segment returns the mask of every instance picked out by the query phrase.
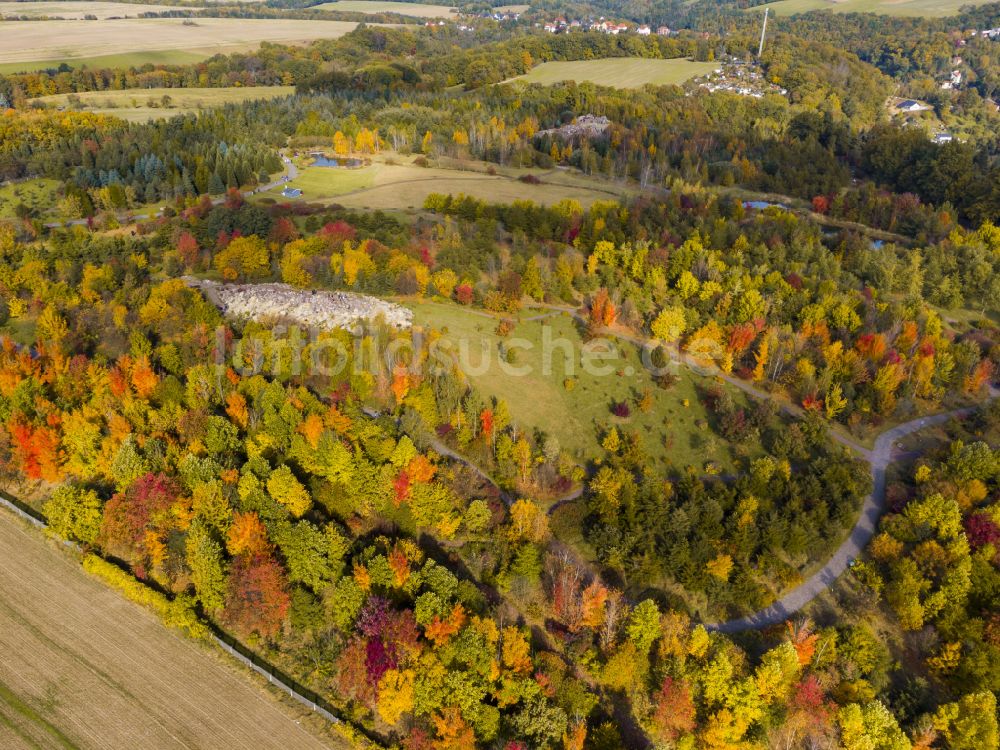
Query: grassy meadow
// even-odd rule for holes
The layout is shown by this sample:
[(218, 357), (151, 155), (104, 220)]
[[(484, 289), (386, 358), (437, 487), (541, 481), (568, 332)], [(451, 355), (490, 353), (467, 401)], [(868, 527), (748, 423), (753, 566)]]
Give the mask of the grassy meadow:
[[(345, 207), (361, 209), (402, 210), (421, 210), (427, 196), (432, 193), (463, 194), (492, 202), (507, 203), (527, 199), (546, 205), (573, 198), (586, 207), (597, 200), (613, 199), (623, 192), (623, 188), (581, 178), (558, 171), (539, 175), (543, 182), (538, 185), (525, 184), (506, 174), (491, 175), (476, 171), (376, 162), (368, 166), (358, 168), (304, 167), (296, 179), (287, 184), (303, 191), (302, 199), (308, 201), (334, 200)], [(261, 196), (280, 200), (284, 184)]]
[(57, 194), (60, 182), (50, 179), (41, 178), (27, 181), (4, 185), (0, 185), (0, 219), (8, 219), (16, 217), (16, 207), (22, 204), (30, 209), (34, 215), (43, 216), (48, 216), (55, 210), (58, 199)]
[[(250, 100), (279, 98), (294, 93), (294, 86), (268, 86), (264, 87), (191, 88), (164, 88), (132, 89), (53, 95), (36, 99), (32, 102), (49, 106), (82, 109), (115, 116), (132, 121), (145, 121), (198, 111), (202, 109)], [(169, 104), (164, 106), (164, 97), (169, 97)]]
[[(677, 370), (677, 382), (667, 390), (656, 385), (634, 346), (615, 339), (607, 351), (608, 360), (593, 362), (599, 368), (607, 368), (607, 375), (581, 368), (583, 340), (575, 320), (566, 314), (524, 309), (511, 335), (504, 340), (495, 333), (498, 319), (454, 304), (426, 301), (408, 303), (414, 313), (415, 325), (440, 331), (455, 353), (466, 347), (466, 371), (473, 386), (484, 396), (506, 400), (513, 420), (525, 429), (537, 429), (556, 438), (562, 447), (581, 460), (591, 460), (604, 455), (599, 442), (611, 425), (637, 433), (655, 468), (692, 466), (701, 473), (710, 461), (724, 472), (733, 471), (735, 458), (725, 441), (713, 434), (710, 417), (697, 391), (710, 387), (715, 381), (694, 375), (684, 367)], [(517, 338), (531, 343), (531, 350), (519, 350), (511, 366), (531, 370), (525, 374), (515, 374), (501, 366), (498, 353), (501, 342), (509, 344)], [(629, 404), (631, 415), (624, 419), (612, 415), (611, 405), (623, 401)], [(568, 342), (574, 354), (569, 357), (562, 346), (550, 345), (551, 357), (543, 356), (544, 341)], [(647, 389), (652, 398), (652, 408), (643, 413), (635, 404)], [(736, 403), (746, 403), (741, 393), (734, 392)], [(567, 388), (567, 377), (574, 382)]]
[(448, 18), (456, 15), (453, 7), (445, 5), (436, 5), (407, 2), (399, 2), (376, 0), (339, 0), (310, 7), (314, 10), (372, 13), (395, 13), (406, 16), (421, 18)]
[(147, 62), (176, 63), (199, 61), (219, 52), (254, 49), (263, 41), (294, 43), (342, 36), (357, 27), (355, 22), (269, 19), (202, 18), (192, 21), (188, 19), (130, 19), (119, 20), (77, 21), (39, 21), (5, 22), (3, 27), (5, 42), (0, 48), (0, 74), (57, 65), (62, 62), (78, 65), (109, 66), (141, 65)]
[(718, 66), (715, 62), (697, 62), (686, 59), (607, 58), (593, 60), (548, 62), (535, 66), (528, 73), (513, 80), (549, 85), (569, 80), (579, 82), (587, 81), (600, 85), (618, 88), (636, 88), (649, 84), (657, 85), (680, 84), (692, 78), (711, 72)]
[(772, 12), (781, 15), (793, 15), (818, 10), (828, 10), (838, 13), (871, 13), (894, 16), (929, 17), (942, 17), (957, 14), (962, 6), (985, 4), (991, 0), (779, 0), (766, 5), (756, 6), (750, 10), (759, 11), (768, 6)]

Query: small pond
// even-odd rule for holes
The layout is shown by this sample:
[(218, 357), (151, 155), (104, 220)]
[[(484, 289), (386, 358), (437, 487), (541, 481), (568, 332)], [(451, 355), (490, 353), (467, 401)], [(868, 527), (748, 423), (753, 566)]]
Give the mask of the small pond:
[(771, 207), (775, 207), (785, 209), (788, 207), (783, 204), (769, 202), (765, 201), (753, 200), (751, 201), (744, 201), (743, 204), (744, 208), (747, 208), (761, 210)]
[(363, 160), (355, 158), (329, 158), (321, 153), (314, 153), (309, 155), (313, 160), (312, 166), (325, 167), (330, 167), (353, 168), (363, 166)]

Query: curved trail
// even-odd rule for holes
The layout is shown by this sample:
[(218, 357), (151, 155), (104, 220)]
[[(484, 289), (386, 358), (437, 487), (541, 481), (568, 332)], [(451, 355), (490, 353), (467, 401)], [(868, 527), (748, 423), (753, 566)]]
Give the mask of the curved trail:
[[(834, 429), (828, 431), (831, 438), (855, 452), (869, 464), (873, 480), (873, 490), (865, 499), (858, 518), (849, 535), (819, 571), (768, 607), (745, 617), (708, 625), (708, 629), (728, 633), (770, 626), (783, 622), (833, 584), (863, 551), (874, 534), (880, 517), (885, 511), (886, 470), (893, 461), (893, 446), (899, 440), (918, 431), (947, 422), (952, 418), (965, 416), (974, 411), (973, 406), (915, 419), (884, 431), (876, 439), (873, 449), (868, 450), (848, 436)], [(755, 399), (776, 401), (785, 413), (801, 415), (804, 411), (795, 404), (777, 399), (775, 395), (736, 377), (711, 368), (702, 368), (708, 376), (713, 374)], [(648, 339), (612, 329), (605, 329), (608, 334), (637, 346), (646, 346), (650, 343)], [(561, 310), (586, 323), (586, 319), (578, 310), (556, 305), (535, 305), (544, 308)], [(692, 364), (674, 351), (670, 356), (676, 363), (690, 365)], [(998, 393), (991, 389), (988, 400), (998, 397)]]
[(913, 420), (890, 429), (878, 435), (873, 451), (866, 451), (873, 479), (873, 492), (866, 497), (858, 519), (847, 538), (818, 572), (770, 606), (749, 616), (720, 623), (707, 625), (708, 629), (729, 633), (775, 625), (784, 621), (833, 584), (837, 579), (863, 551), (874, 534), (879, 520), (885, 509), (886, 471), (893, 459), (893, 446), (895, 442), (915, 432), (970, 413), (973, 408), (965, 408)]

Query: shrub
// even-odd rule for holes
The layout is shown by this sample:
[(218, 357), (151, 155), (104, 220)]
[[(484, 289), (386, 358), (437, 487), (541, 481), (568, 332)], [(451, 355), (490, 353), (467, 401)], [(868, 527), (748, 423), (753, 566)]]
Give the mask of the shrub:
[(191, 602), (187, 597), (179, 596), (173, 600), (147, 586), (123, 570), (99, 557), (91, 554), (86, 556), (83, 561), (84, 570), (116, 588), (130, 600), (154, 611), (166, 625), (185, 631), (190, 637), (200, 639), (208, 638), (210, 634), (208, 627), (198, 619)]
[(625, 401), (614, 403), (611, 410), (616, 417), (623, 418), (628, 418), (631, 413), (629, 406)]
[(526, 174), (519, 177), (518, 180), (526, 184), (537, 185), (541, 183), (541, 179), (532, 174)]

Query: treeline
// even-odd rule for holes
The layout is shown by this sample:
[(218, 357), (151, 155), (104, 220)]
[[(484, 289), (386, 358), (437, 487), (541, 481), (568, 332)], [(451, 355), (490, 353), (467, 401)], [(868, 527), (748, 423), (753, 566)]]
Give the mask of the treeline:
[(22, 113), (0, 119), (3, 148), (0, 152), (0, 173), (8, 180), (30, 175), (48, 177), (66, 182), (65, 197), (75, 205), (66, 207), (70, 216), (88, 216), (94, 213), (93, 199), (86, 196), (90, 190), (108, 190), (109, 204), (101, 208), (122, 209), (132, 204), (206, 193), (223, 193), (227, 188), (256, 183), (261, 176), (280, 171), (282, 163), (271, 146), (245, 137), (251, 126), (244, 111), (235, 108), (212, 112), (200, 117), (191, 116), (139, 125), (89, 113)]

